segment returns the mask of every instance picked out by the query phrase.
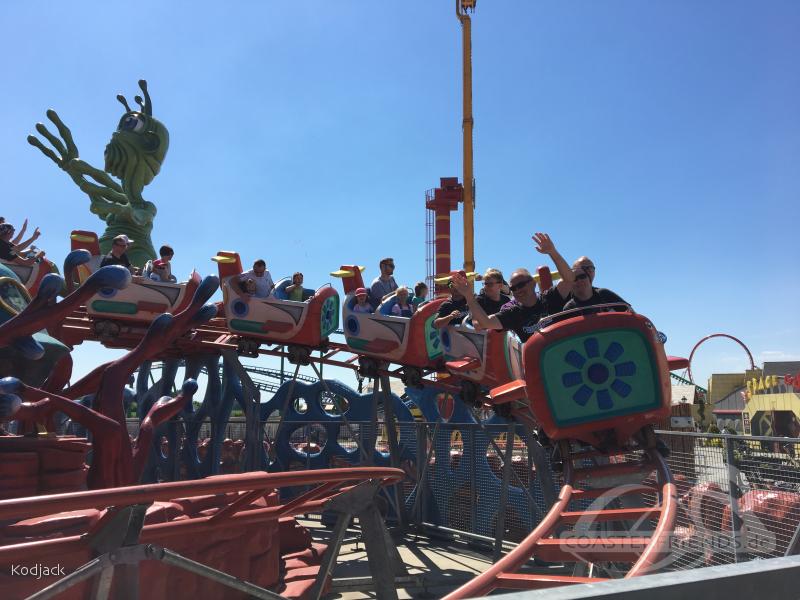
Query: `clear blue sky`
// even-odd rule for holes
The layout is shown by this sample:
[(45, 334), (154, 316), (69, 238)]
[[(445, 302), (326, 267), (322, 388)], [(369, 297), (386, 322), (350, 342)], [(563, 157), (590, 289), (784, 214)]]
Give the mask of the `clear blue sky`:
[[(4, 185), (2, 214), (14, 223), (26, 216), (43, 230), (40, 246), (61, 263), (71, 229), (103, 229), (88, 209), (88, 199), (25, 139), (52, 106), (72, 130), (82, 158), (101, 167), (104, 148), (123, 111), (114, 96), (120, 91), (132, 101), (139, 77), (148, 79), (156, 116), (168, 126), (172, 142), (161, 173), (144, 192), (159, 207), (152, 241), (176, 247), (174, 271), (185, 276), (194, 267), (204, 274), (216, 272), (209, 258), (219, 249), (239, 250), (246, 262), (264, 256), (275, 278), (301, 270), (310, 284), (330, 282), (329, 272), (343, 263), (367, 264), (366, 277), (375, 277), (379, 257), (395, 256), (399, 281), (411, 284), (424, 276), (424, 192), (444, 176), (461, 175), (461, 97), (460, 32), (451, 0), (238, 2), (53, 2), (8, 0), (0, 4), (0, 47), (4, 80), (0, 97), (0, 168)], [(668, 335), (667, 352), (686, 356), (695, 342), (712, 331), (736, 335), (750, 347), (758, 361), (800, 359), (798, 204), (800, 193), (800, 3), (793, 1), (480, 1), (473, 20), (474, 54), (475, 174), (477, 180), (476, 253), (478, 268), (536, 267), (543, 262), (529, 239), (533, 231), (548, 231), (566, 258), (589, 254), (598, 266), (596, 283), (617, 291)], [(702, 383), (711, 372), (739, 371), (747, 365), (744, 354), (732, 344), (713, 340), (697, 353), (695, 374)], [(79, 349), (79, 372), (103, 357), (101, 349)], [(453, 228), (455, 262), (461, 263), (460, 212)]]

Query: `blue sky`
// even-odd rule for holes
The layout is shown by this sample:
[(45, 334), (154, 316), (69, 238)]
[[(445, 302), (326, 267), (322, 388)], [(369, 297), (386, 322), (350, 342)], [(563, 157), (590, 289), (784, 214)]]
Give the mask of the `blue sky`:
[[(344, 263), (364, 264), (371, 279), (382, 256), (394, 256), (400, 282), (411, 284), (424, 276), (424, 192), (444, 176), (462, 175), (460, 31), (451, 0), (239, 2), (95, 2), (61, 3), (10, 0), (0, 4), (0, 44), (4, 77), (0, 106), (0, 169), (5, 186), (2, 214), (13, 223), (27, 217), (44, 232), (39, 244), (61, 263), (71, 229), (103, 229), (88, 209), (88, 198), (24, 139), (53, 107), (72, 130), (82, 158), (101, 167), (103, 150), (123, 111), (114, 96), (121, 91), (132, 101), (139, 77), (148, 79), (155, 115), (170, 129), (170, 149), (160, 174), (144, 192), (159, 207), (152, 241), (175, 246), (174, 273), (215, 273), (210, 257), (219, 249), (238, 250), (246, 263), (263, 256), (276, 278), (301, 269), (312, 286), (332, 281), (328, 273)], [(473, 19), (477, 267), (510, 270), (544, 264), (529, 238), (534, 231), (548, 231), (567, 260), (587, 253), (598, 267), (596, 284), (615, 290), (668, 335), (667, 352), (687, 356), (695, 342), (714, 331), (736, 335), (748, 345), (758, 361), (800, 359), (798, 212), (800, 166), (800, 4), (793, 1), (586, 1), (481, 0)], [(728, 341), (711, 341), (698, 352), (693, 368), (700, 383), (712, 372), (741, 371), (746, 365), (745, 353)], [(85, 344), (76, 353), (81, 373), (110, 354)], [(460, 212), (453, 225), (454, 263), (461, 263)]]

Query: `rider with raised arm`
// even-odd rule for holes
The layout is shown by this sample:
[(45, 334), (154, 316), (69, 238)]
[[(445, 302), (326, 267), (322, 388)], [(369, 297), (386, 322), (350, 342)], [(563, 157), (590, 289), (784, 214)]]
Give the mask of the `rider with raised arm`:
[(17, 249), (11, 240), (15, 230), (12, 224), (6, 223), (0, 224), (0, 259), (20, 265), (33, 265), (37, 259), (41, 259), (44, 255), (44, 251), (39, 251), (34, 257), (30, 258), (21, 257), (17, 253)]
[(564, 305), (563, 310), (613, 303), (629, 304), (615, 293), (605, 288), (597, 288), (592, 285), (595, 274), (595, 267), (592, 261), (586, 256), (582, 256), (573, 263), (572, 270), (574, 281), (571, 299)]
[(531, 238), (535, 241), (537, 251), (550, 256), (562, 278), (556, 286), (537, 296), (535, 292), (535, 280), (527, 269), (521, 268), (514, 271), (509, 279), (510, 289), (517, 303), (513, 305), (506, 305), (499, 313), (489, 316), (478, 303), (465, 276), (460, 274), (454, 275), (452, 281), (454, 288), (465, 297), (475, 325), (483, 329), (510, 330), (514, 331), (524, 343), (533, 334), (536, 325), (542, 317), (561, 311), (572, 288), (573, 273), (568, 264), (556, 249), (548, 234), (538, 232)]

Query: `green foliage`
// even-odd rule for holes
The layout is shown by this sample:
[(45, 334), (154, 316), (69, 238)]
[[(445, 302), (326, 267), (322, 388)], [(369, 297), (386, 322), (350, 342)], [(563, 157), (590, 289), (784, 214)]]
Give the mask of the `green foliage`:
[[(708, 447), (723, 447), (723, 442), (721, 438), (713, 438), (704, 440), (704, 445)], [(707, 427), (706, 433), (713, 434), (720, 434), (720, 430), (714, 422)]]

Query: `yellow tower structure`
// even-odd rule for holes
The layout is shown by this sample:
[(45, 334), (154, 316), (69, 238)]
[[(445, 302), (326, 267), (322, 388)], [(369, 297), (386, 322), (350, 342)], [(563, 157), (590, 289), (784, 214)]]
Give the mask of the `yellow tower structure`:
[(463, 119), (462, 123), (463, 141), (463, 199), (464, 271), (469, 272), (475, 271), (474, 246), (474, 203), (473, 142), (472, 89), (471, 36), (471, 21), (469, 13), (474, 11), (477, 0), (456, 0), (456, 14), (462, 26), (463, 103)]

